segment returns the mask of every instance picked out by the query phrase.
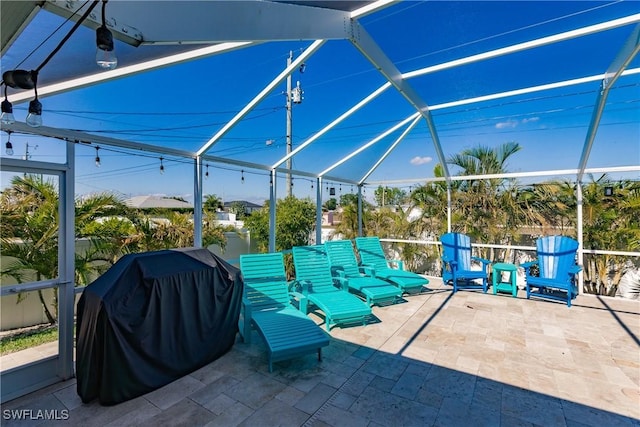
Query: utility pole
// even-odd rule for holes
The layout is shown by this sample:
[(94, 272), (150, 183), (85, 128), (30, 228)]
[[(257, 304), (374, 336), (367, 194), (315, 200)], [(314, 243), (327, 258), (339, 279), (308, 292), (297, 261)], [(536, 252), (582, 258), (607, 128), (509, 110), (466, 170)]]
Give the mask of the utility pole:
[[(292, 82), (291, 73), (287, 76), (286, 109), (286, 154), (289, 155), (292, 150)], [(292, 188), (291, 173), (287, 171), (286, 180), (286, 191), (287, 197), (292, 196)], [(287, 67), (290, 66), (293, 59), (293, 51), (290, 51), (287, 61)], [(292, 169), (292, 159), (288, 158), (286, 162), (286, 166), (289, 171)]]
[[(301, 104), (303, 97), (303, 91), (300, 85), (300, 81), (297, 81), (296, 87), (292, 89), (292, 78), (290, 73), (287, 78), (286, 105), (286, 116), (287, 120), (286, 135), (287, 156), (291, 153), (292, 149), (292, 104)], [(286, 180), (287, 196), (292, 196), (292, 180), (291, 173), (287, 172)], [(287, 61), (287, 68), (291, 65), (293, 58), (293, 51), (290, 51)], [(292, 159), (288, 158), (286, 162), (286, 166), (289, 171), (292, 169)], [(303, 74), (306, 67), (304, 63), (300, 65), (299, 72)]]

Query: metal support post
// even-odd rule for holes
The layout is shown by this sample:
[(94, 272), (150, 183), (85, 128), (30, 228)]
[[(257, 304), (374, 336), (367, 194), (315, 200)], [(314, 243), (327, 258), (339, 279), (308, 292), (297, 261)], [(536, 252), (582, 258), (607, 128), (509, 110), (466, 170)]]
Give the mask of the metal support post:
[(194, 160), (194, 247), (198, 248), (202, 247), (202, 239), (203, 209), (203, 190), (202, 186), (203, 182), (202, 164), (202, 160), (201, 156), (197, 156)]
[(270, 209), (269, 232), (269, 252), (276, 252), (276, 190), (277, 174), (275, 168), (271, 170), (270, 183)]

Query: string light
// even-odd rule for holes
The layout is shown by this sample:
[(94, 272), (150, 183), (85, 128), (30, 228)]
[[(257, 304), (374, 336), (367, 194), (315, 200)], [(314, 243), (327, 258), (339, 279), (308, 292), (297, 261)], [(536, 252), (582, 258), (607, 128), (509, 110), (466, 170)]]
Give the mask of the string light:
[(209, 164), (206, 164), (205, 167), (206, 167), (205, 178), (206, 179), (208, 179), (209, 175)]
[(12, 103), (8, 100), (7, 93), (7, 85), (5, 85), (4, 90), (4, 94), (5, 98), (1, 104), (1, 114), (0, 119), (1, 123), (7, 125), (12, 124), (16, 121), (13, 113)]
[(95, 166), (99, 168), (101, 165), (101, 160), (99, 156), (99, 152), (100, 148), (101, 147), (97, 146), (94, 148), (96, 149)]
[(106, 26), (106, 18), (105, 13), (107, 0), (103, 0), (102, 9), (102, 25), (96, 29), (96, 62), (99, 67), (106, 70), (111, 70), (116, 68), (118, 61), (114, 51), (114, 47), (113, 36), (110, 30)]
[(160, 174), (164, 174), (165, 169), (164, 166), (163, 161), (163, 157), (160, 157)]
[(241, 182), (243, 185), (245, 181), (244, 174), (244, 170), (241, 170)]
[(8, 139), (5, 146), (6, 148), (6, 153), (7, 155), (12, 156), (14, 153), (13, 147), (11, 142), (10, 141), (11, 131), (7, 131), (8, 137)]
[(311, 190), (315, 189), (314, 188), (314, 185), (312, 179), (311, 181)]

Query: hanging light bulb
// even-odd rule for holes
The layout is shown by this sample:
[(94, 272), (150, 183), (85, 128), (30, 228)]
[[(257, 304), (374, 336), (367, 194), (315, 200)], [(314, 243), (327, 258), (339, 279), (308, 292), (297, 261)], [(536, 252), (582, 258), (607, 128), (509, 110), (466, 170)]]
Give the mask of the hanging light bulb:
[(96, 146), (95, 149), (96, 149), (95, 166), (99, 168), (101, 165), (101, 160), (99, 156), (99, 151), (100, 147), (98, 146)]
[(7, 95), (7, 87), (5, 84), (4, 92), (5, 98), (1, 104), (1, 110), (0, 123), (7, 125), (12, 124), (16, 121), (13, 113), (12, 103), (8, 100)]
[(205, 179), (208, 179), (209, 175), (209, 166), (207, 163), (206, 166)]
[(37, 92), (36, 94), (36, 98), (30, 102), (28, 111), (30, 111), (26, 119), (26, 124), (32, 127), (38, 127), (42, 126), (42, 105), (39, 101), (37, 97)]
[(8, 136), (8, 139), (5, 146), (6, 148), (6, 154), (10, 156), (12, 156), (14, 153), (13, 147), (11, 141), (10, 143), (10, 138), (11, 132), (9, 131), (7, 132)]
[(245, 180), (244, 176), (244, 172), (245, 171), (241, 170), (241, 183), (244, 184)]
[(311, 182), (311, 190), (315, 189), (314, 188), (314, 185), (312, 180)]
[(102, 25), (96, 29), (96, 62), (99, 67), (103, 69), (110, 70), (115, 69), (118, 63), (114, 48), (113, 36), (110, 30), (106, 26), (106, 21), (105, 12), (107, 0), (103, 0), (102, 11)]
[(30, 76), (33, 82), (33, 86), (35, 95), (35, 98), (30, 102), (28, 111), (29, 113), (26, 119), (26, 124), (32, 127), (40, 127), (42, 124), (42, 105), (38, 99), (37, 86), (37, 79), (38, 75), (37, 71), (31, 71)]
[(163, 157), (160, 157), (160, 174), (164, 174), (165, 169), (163, 163)]

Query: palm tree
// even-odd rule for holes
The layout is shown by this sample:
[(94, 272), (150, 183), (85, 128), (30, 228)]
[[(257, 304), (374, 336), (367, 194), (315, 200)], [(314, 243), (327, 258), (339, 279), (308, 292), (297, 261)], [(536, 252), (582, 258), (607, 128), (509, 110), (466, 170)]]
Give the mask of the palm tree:
[(221, 198), (214, 194), (210, 194), (205, 196), (205, 201), (204, 199), (203, 207), (205, 211), (211, 211), (215, 212), (219, 210), (222, 210), (224, 206)]
[[(512, 203), (509, 197), (510, 191), (505, 191), (513, 182), (503, 178), (459, 181), (455, 186), (452, 198), (454, 203), (455, 221), (452, 227), (472, 236), (477, 240), (483, 242), (504, 242), (516, 231), (506, 229), (506, 225), (514, 223), (508, 218), (509, 210), (503, 208), (505, 203)], [(468, 149), (450, 157), (448, 163), (461, 169), (459, 175), (467, 176), (472, 175), (500, 174), (507, 172), (507, 162), (510, 157), (521, 150), (521, 146), (515, 142), (507, 142), (495, 148), (480, 146)]]
[[(20, 283), (26, 280), (34, 280), (39, 281), (58, 277), (58, 240), (59, 224), (58, 207), (59, 201), (57, 188), (52, 180), (45, 180), (39, 175), (26, 175), (14, 177), (9, 188), (2, 192), (0, 199), (0, 212), (3, 218), (1, 245), (2, 255), (15, 259), (7, 267), (3, 267), (2, 276), (11, 276)], [(106, 243), (112, 237), (90, 233), (91, 226), (97, 219), (120, 213), (124, 208), (121, 202), (112, 195), (103, 194), (76, 201), (76, 235), (81, 238), (87, 238), (92, 245), (82, 253), (76, 254), (76, 279), (79, 284), (86, 284), (94, 270), (100, 265), (95, 262), (104, 260)], [(37, 293), (47, 320), (54, 325), (57, 320), (57, 293), (54, 292), (53, 313), (50, 309), (41, 289)]]

